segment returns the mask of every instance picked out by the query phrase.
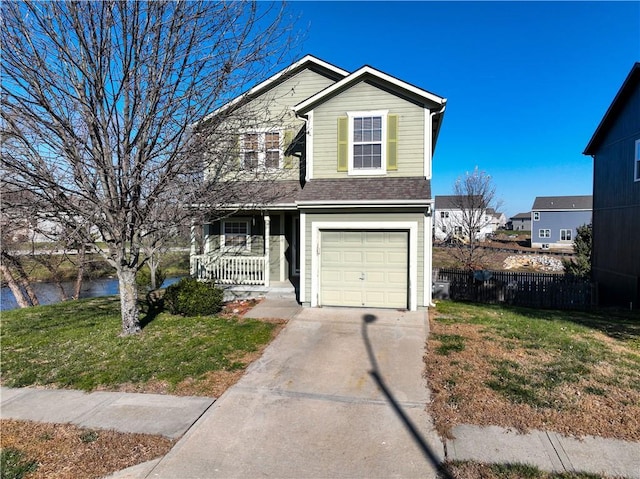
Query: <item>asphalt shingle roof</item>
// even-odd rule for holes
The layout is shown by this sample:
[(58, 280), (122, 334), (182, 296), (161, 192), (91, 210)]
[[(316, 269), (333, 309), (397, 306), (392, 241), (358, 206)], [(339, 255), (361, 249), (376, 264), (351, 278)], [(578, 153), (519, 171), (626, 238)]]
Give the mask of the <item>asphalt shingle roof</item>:
[(592, 195), (584, 195), (582, 196), (560, 196), (536, 197), (531, 210), (592, 210)]
[(352, 178), (330, 179), (313, 179), (306, 183), (298, 197), (298, 201), (302, 203), (307, 202), (364, 201), (399, 200), (431, 200), (431, 188), (430, 181), (422, 177), (408, 178), (385, 178)]

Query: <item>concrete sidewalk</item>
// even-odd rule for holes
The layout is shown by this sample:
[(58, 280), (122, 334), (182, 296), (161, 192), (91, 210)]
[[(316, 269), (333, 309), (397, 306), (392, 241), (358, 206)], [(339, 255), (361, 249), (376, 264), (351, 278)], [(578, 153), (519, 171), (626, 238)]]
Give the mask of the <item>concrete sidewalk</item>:
[(160, 435), (173, 439), (181, 437), (202, 415), (213, 403), (216, 399), (203, 397), (177, 397), (165, 395), (107, 392), (86, 393), (82, 391), (38, 389), (27, 388), (13, 389), (2, 387), (0, 391), (0, 418), (56, 423), (70, 423), (87, 428), (111, 429), (128, 433), (142, 433)]

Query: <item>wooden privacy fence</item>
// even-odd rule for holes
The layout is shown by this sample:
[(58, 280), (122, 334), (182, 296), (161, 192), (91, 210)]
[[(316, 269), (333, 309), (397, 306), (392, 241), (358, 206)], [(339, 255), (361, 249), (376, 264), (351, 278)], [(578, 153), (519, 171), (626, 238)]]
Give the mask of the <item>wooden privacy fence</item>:
[(436, 279), (434, 286), (435, 297), (444, 297), (448, 295), (450, 299), (463, 300), (485, 303), (503, 303), (520, 306), (536, 308), (561, 309), (586, 309), (592, 306), (592, 284), (587, 280), (569, 277), (559, 274), (532, 273), (499, 271), (478, 271), (472, 272), (454, 269), (441, 269), (434, 271)]

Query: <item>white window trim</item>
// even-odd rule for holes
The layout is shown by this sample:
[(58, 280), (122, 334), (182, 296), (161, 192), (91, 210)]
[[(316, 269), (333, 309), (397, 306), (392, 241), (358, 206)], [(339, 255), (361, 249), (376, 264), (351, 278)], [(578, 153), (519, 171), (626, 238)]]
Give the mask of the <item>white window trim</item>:
[[(348, 120), (348, 175), (384, 175), (388, 172), (386, 171), (387, 161), (387, 122), (388, 110), (377, 110), (375, 111), (365, 111), (347, 112)], [(354, 119), (360, 117), (366, 117), (368, 116), (378, 116), (382, 118), (381, 147), (381, 168), (360, 168), (356, 169), (353, 164), (354, 158), (353, 149), (354, 151)]]
[[(245, 160), (244, 156), (246, 149), (244, 144), (245, 140), (245, 135), (252, 134), (258, 134), (258, 165), (256, 169), (260, 170), (273, 171), (283, 168), (284, 158), (284, 151), (283, 147), (284, 135), (284, 130), (269, 128), (264, 129), (258, 129), (248, 130), (241, 132), (240, 145), (241, 164), (243, 169), (249, 171), (254, 171), (249, 169), (245, 168)], [(278, 133), (279, 141), (279, 152), (278, 167), (266, 167), (266, 150), (265, 146), (266, 142), (266, 133)]]
[(634, 172), (634, 181), (636, 182), (640, 182), (640, 139), (639, 139), (635, 141), (634, 160), (634, 166), (633, 164)]
[[(221, 221), (220, 241), (220, 245), (221, 249), (231, 250), (238, 251), (251, 251), (251, 220), (248, 218), (234, 218), (236, 217), (226, 219)], [(229, 223), (245, 223), (247, 226), (246, 242), (246, 246), (241, 248), (235, 245), (227, 246), (226, 241), (225, 225)]]
[[(540, 238), (550, 238), (550, 233), (551, 235), (550, 229), (546, 228), (542, 229), (539, 229), (538, 236)], [(543, 233), (544, 231), (544, 235)]]
[(533, 221), (539, 221), (540, 217), (540, 213), (536, 211), (532, 213)]
[[(572, 242), (573, 240), (573, 230), (571, 229), (560, 229), (560, 237), (559, 235), (560, 241)], [(562, 239), (563, 232), (567, 232), (568, 230), (570, 238), (571, 239)], [(566, 234), (565, 235), (566, 237)]]

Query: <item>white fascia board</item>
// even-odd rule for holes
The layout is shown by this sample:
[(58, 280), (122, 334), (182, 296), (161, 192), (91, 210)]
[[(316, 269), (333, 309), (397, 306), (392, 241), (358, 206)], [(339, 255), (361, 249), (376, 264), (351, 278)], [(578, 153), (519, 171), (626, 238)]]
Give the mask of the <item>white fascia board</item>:
[(363, 67), (307, 99), (294, 106), (294, 111), (299, 112), (307, 111), (312, 105), (345, 86), (358, 81), (362, 77), (366, 75), (370, 75), (389, 83), (400, 89), (429, 101), (442, 105), (446, 104), (446, 99), (386, 74), (369, 66), (363, 66)]
[(266, 89), (278, 81), (284, 76), (292, 71), (308, 62), (312, 63), (332, 71), (342, 76), (348, 76), (349, 72), (324, 61), (317, 58), (311, 55), (307, 55), (300, 59), (252, 88), (234, 99), (228, 102), (211, 113), (198, 122), (193, 125), (195, 126), (201, 121), (205, 121), (215, 116), (226, 109), (236, 104), (245, 98), (252, 96), (265, 89)]
[(223, 210), (258, 210), (267, 209), (276, 211), (279, 210), (296, 210), (298, 206), (294, 203), (287, 204), (231, 204), (211, 205), (213, 204), (201, 205), (198, 207), (202, 208), (206, 208), (210, 209), (213, 208)]
[(370, 200), (350, 201), (348, 202), (343, 200), (327, 201), (296, 202), (298, 207), (307, 209), (328, 207), (335, 208), (355, 208), (378, 207), (397, 207), (410, 206), (419, 207), (431, 205), (432, 201), (424, 199), (426, 200)]

